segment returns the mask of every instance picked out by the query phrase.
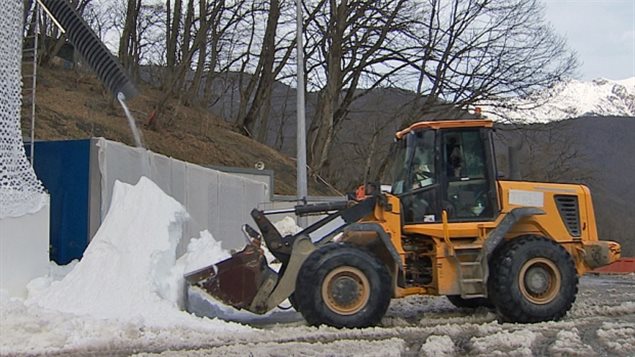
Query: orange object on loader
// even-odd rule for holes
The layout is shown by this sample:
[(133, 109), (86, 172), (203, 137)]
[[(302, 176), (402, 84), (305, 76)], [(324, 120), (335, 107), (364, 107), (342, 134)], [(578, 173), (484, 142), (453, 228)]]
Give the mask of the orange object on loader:
[(635, 258), (622, 258), (608, 265), (597, 268), (592, 272), (598, 273), (621, 274), (635, 273)]

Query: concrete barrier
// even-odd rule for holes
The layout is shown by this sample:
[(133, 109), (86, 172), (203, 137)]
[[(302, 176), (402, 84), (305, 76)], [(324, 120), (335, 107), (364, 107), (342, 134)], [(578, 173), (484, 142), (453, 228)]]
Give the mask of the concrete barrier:
[(9, 295), (15, 297), (25, 298), (27, 293), (26, 284), (33, 279), (47, 274), (49, 265), (49, 212), (50, 208), (48, 195), (46, 195), (46, 203), (37, 213), (29, 214), (18, 217), (11, 217), (0, 219), (0, 289), (8, 291)]

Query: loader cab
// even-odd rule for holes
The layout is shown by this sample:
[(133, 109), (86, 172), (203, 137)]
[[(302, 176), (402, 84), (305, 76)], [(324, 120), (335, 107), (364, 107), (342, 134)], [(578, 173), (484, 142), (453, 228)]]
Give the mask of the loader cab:
[(488, 120), (472, 120), (468, 121), (445, 121), (417, 123), (397, 134), (397, 139), (392, 150), (393, 166), (390, 174), (392, 181), (392, 193), (401, 199), (404, 224), (425, 223), (437, 223), (442, 221), (442, 210), (447, 212), (449, 222), (462, 222), (494, 220), (499, 212), (495, 175), (496, 171), (491, 133), (493, 124)]

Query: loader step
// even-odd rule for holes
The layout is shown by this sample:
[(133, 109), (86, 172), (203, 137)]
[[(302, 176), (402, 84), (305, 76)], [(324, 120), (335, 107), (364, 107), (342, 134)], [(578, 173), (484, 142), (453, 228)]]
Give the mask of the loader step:
[(484, 294), (464, 294), (466, 295), (461, 295), (462, 298), (467, 299), (482, 298), (486, 298), (488, 297)]
[(471, 279), (464, 279), (460, 280), (464, 283), (468, 283), (470, 284), (477, 283), (482, 283), (485, 281), (482, 279), (473, 278)]
[(482, 264), (479, 262), (460, 262), (460, 265), (463, 266), (479, 266)]
[(458, 269), (461, 297), (466, 298), (471, 298), (486, 297), (486, 287), (482, 262), (481, 263), (482, 251), (482, 244), (473, 244), (469, 243), (467, 244), (458, 245), (454, 247), (455, 253), (455, 260)]
[(455, 245), (452, 247), (456, 250), (470, 250), (479, 251), (482, 249), (483, 245), (481, 244), (477, 244), (471, 243), (473, 244), (465, 244)]

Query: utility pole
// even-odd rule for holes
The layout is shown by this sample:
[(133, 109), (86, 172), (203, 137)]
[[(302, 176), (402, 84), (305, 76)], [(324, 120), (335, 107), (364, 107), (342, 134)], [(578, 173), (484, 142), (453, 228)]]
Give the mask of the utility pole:
[[(300, 202), (304, 203), (308, 195), (307, 181), (306, 158), (305, 97), (304, 89), (305, 89), (304, 73), (303, 36), (303, 25), (302, 0), (296, 0), (296, 12), (297, 16), (296, 20), (297, 56), (297, 145), (297, 197)], [(303, 228), (307, 228), (308, 222), (307, 217), (298, 217), (298, 225)]]

